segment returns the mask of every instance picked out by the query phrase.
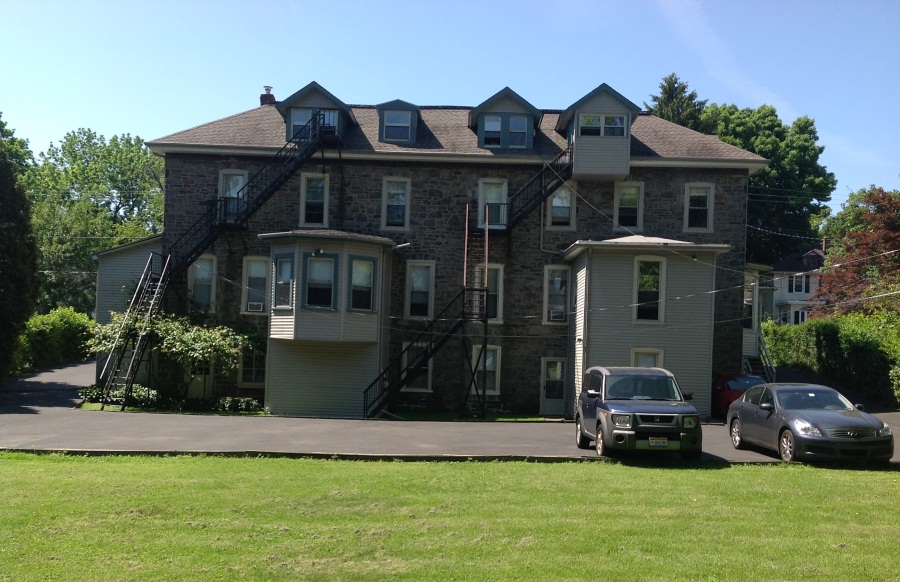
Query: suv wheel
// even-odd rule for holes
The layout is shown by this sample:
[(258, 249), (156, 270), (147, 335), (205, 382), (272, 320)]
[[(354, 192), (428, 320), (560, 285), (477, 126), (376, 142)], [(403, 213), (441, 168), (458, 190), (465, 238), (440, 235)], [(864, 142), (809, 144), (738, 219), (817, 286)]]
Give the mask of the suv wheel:
[(608, 452), (603, 436), (602, 428), (598, 423), (596, 434), (595, 448), (598, 456), (603, 457), (608, 456)]
[(590, 444), (590, 439), (585, 436), (583, 431), (582, 422), (580, 416), (576, 416), (575, 424), (576, 434), (576, 446), (580, 449), (588, 449)]

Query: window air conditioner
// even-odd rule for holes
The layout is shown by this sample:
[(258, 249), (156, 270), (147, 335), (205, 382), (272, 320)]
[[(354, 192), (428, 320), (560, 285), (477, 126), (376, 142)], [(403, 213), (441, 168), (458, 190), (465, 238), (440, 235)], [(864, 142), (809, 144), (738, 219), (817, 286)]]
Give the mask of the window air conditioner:
[(551, 309), (550, 314), (549, 321), (566, 321), (566, 311), (563, 309)]
[(262, 312), (264, 309), (264, 302), (248, 302), (247, 307), (247, 312)]

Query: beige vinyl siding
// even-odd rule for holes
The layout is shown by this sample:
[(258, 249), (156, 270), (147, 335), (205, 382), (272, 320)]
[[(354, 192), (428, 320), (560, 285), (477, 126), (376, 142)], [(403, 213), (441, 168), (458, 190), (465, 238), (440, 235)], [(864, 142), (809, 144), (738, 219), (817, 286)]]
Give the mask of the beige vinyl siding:
[(295, 318), (291, 310), (275, 311), (270, 320), (270, 337), (274, 339), (294, 339)]
[(98, 323), (105, 324), (110, 322), (110, 312), (124, 312), (128, 307), (148, 261), (151, 252), (162, 253), (162, 247), (159, 240), (153, 240), (100, 254), (98, 258), (96, 310), (95, 318)]
[(509, 97), (502, 97), (490, 105), (489, 109), (485, 110), (484, 113), (502, 112), (531, 115), (531, 113), (521, 104), (515, 100)]
[(574, 291), (573, 300), (575, 304), (574, 318), (569, 339), (569, 359), (570, 364), (568, 384), (575, 389), (567, 391), (567, 399), (571, 393), (573, 400), (571, 406), (567, 408), (567, 415), (573, 413), (581, 391), (583, 373), (586, 368), (585, 361), (585, 341), (577, 341), (584, 338), (588, 334), (587, 319), (588, 314), (586, 297), (588, 286), (588, 272), (587, 263), (590, 250), (579, 255), (578, 259), (572, 266), (571, 275), (574, 280)]
[[(596, 252), (592, 255), (589, 287), (590, 315), (589, 323), (590, 339), (587, 349), (587, 366), (631, 366), (631, 350), (635, 348), (658, 349), (664, 351), (664, 367), (674, 373), (683, 390), (694, 394), (693, 403), (704, 417), (710, 414), (710, 387), (712, 372), (711, 356), (712, 352), (714, 300), (715, 276), (715, 257), (713, 253), (690, 252), (699, 260), (668, 253), (634, 252)], [(634, 279), (634, 257), (640, 254), (664, 257), (666, 262), (665, 296), (667, 300), (664, 325), (633, 324), (632, 310)]]
[(313, 416), (359, 418), (363, 416), (363, 392), (379, 373), (379, 344), (343, 344), (272, 340), (269, 344), (265, 406), (272, 414), (291, 416)]
[[(630, 161), (630, 113), (618, 100), (604, 93), (602, 93), (580, 107), (574, 119), (575, 146), (574, 155), (574, 179), (598, 179), (602, 177), (623, 177), (629, 175)], [(622, 137), (579, 136), (580, 114), (607, 114), (628, 116), (629, 127), (626, 127), (626, 135)]]

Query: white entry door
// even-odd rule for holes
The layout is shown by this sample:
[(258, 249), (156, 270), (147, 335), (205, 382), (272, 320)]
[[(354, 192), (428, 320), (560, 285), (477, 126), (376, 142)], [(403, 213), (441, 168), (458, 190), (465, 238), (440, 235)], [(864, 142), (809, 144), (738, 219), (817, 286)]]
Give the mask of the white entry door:
[(547, 358), (542, 358), (542, 376), (541, 389), (540, 412), (542, 416), (563, 416), (565, 412), (565, 393), (566, 363), (565, 359)]

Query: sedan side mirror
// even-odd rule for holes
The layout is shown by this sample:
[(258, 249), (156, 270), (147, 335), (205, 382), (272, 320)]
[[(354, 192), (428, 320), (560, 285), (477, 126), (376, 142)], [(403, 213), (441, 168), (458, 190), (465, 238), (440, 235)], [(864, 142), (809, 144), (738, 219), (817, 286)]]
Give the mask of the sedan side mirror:
[(767, 402), (759, 405), (759, 409), (765, 411), (769, 412), (773, 412), (774, 410), (774, 406), (771, 402)]

